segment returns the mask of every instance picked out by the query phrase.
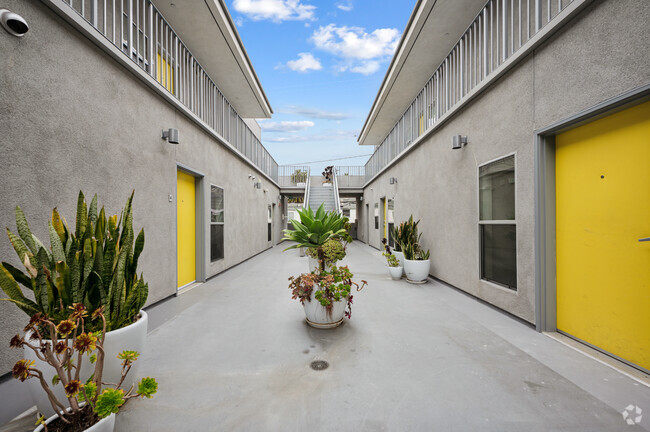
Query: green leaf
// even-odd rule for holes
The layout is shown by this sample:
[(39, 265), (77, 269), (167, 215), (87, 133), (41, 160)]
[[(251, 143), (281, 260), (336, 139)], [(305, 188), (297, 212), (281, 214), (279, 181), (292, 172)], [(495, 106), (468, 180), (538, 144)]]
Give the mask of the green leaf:
[[(88, 213), (89, 223), (89, 227), (93, 227), (96, 223), (98, 218), (97, 210), (98, 206), (97, 202), (98, 200), (97, 194), (96, 193), (91, 201), (90, 208)], [(93, 234), (92, 232), (91, 235)]]
[(25, 254), (30, 257), (34, 255), (29, 250), (21, 238), (13, 233), (7, 228), (6, 231), (10, 241), (13, 247), (21, 262), (25, 262), (24, 261)]
[(52, 256), (55, 261), (65, 261), (64, 247), (59, 236), (57, 232), (51, 223), (48, 223), (49, 232), (52, 254)]
[(52, 212), (52, 224), (62, 244), (65, 244), (67, 235), (67, 231), (64, 226), (63, 222), (59, 213), (58, 212), (57, 208), (54, 208)]
[(84, 195), (82, 191), (80, 191), (78, 197), (77, 209), (76, 222), (76, 237), (79, 241), (82, 239), (86, 229), (87, 223), (87, 209)]
[(146, 377), (141, 380), (138, 384), (138, 388), (137, 393), (140, 396), (148, 398), (153, 398), (151, 396), (157, 392), (158, 384), (155, 379), (150, 377)]
[(14, 302), (18, 307), (30, 316), (31, 316), (41, 311), (37, 304), (24, 296), (18, 284), (9, 271), (4, 268), (4, 266), (0, 265), (0, 287), (10, 299), (0, 299)]
[(89, 358), (90, 363), (93, 364), (96, 362), (97, 358), (96, 354), (93, 353)]
[(51, 382), (53, 386), (57, 386), (60, 381), (60, 379), (57, 373), (53, 377)]
[(33, 290), (32, 280), (30, 276), (26, 275), (21, 271), (14, 267), (8, 263), (2, 261), (2, 266), (11, 274), (16, 281), (28, 289)]
[(17, 206), (15, 211), (16, 217), (16, 222), (18, 233), (20, 237), (33, 254), (37, 253), (37, 249), (32, 237), (32, 234), (25, 216), (21, 208)]
[(105, 389), (97, 398), (95, 409), (95, 412), (99, 417), (104, 418), (118, 412), (120, 408), (124, 403), (124, 399), (123, 397), (124, 393), (122, 390), (110, 389)]

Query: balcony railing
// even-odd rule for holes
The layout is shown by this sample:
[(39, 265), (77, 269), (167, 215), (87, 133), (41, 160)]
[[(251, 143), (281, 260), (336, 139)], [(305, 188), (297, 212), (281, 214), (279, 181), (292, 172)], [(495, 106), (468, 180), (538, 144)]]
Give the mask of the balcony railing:
[(309, 176), (310, 170), (309, 166), (295, 165), (282, 165), (278, 167), (278, 184), (282, 187), (304, 187)]
[(64, 0), (66, 4), (75, 11), (115, 46), (130, 57), (132, 61), (162, 85), (166, 90), (262, 171), (277, 182), (278, 178), (278, 164), (240, 117), (199, 63), (150, 0)]
[(493, 73), (546, 25), (554, 20), (573, 0), (490, 0), (484, 7), (431, 77), (394, 127), (377, 147), (365, 166), (365, 182), (369, 181), (399, 154), (430, 129), (453, 107), (464, 100), (467, 95)]
[(337, 166), (335, 167), (338, 185), (339, 188), (360, 188), (364, 186), (365, 180), (365, 166)]

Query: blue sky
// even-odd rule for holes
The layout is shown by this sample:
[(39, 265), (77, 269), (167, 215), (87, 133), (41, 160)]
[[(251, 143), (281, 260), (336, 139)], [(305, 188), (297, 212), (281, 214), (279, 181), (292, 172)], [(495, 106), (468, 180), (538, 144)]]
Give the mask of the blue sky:
[(350, 0), (332, 1), (298, 0), (229, 0), (228, 6), (258, 76), (274, 110), (273, 119), (260, 120), (263, 142), (280, 165), (354, 156), (359, 157), (312, 165), (312, 169), (319, 170), (326, 165), (363, 165), (374, 148), (370, 146), (359, 146), (355, 139), (363, 124), (385, 74), (392, 55), (415, 4), (415, 0)]

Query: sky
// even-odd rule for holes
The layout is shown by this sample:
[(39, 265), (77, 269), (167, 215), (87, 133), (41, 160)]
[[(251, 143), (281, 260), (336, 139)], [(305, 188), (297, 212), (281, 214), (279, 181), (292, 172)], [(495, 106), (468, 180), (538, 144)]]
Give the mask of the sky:
[(342, 158), (350, 158), (312, 164), (312, 172), (320, 172), (325, 165), (364, 165), (374, 148), (370, 146), (358, 146), (357, 138), (381, 84), (395, 49), (415, 4), (415, 0), (228, 0), (228, 6), (252, 63), (274, 111), (272, 119), (258, 119), (262, 132), (262, 142), (280, 165), (285, 165)]

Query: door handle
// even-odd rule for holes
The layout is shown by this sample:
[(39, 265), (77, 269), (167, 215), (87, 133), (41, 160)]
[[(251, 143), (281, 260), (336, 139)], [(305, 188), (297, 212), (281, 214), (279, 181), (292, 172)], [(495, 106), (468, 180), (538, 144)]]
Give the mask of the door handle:
[(641, 242), (645, 242), (650, 241), (650, 237), (645, 237), (647, 238), (642, 238), (637, 241)]

